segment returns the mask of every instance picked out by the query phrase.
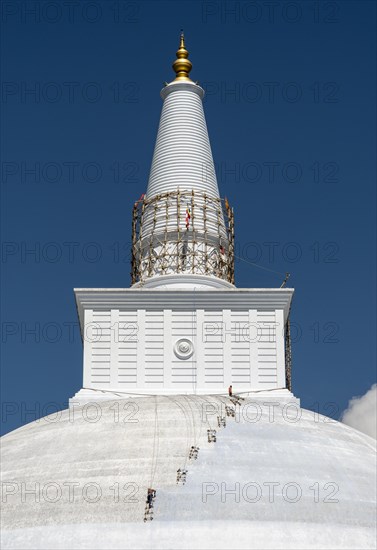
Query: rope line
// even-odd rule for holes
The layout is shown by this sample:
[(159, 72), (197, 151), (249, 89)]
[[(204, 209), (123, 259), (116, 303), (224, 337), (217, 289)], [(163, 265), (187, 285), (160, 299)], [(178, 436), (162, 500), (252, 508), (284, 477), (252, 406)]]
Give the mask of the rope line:
[[(208, 403), (212, 405), (212, 403), (207, 400), (206, 397), (202, 396), (198, 396), (202, 401), (204, 403), (208, 404)], [(207, 411), (206, 414), (206, 422), (210, 430), (212, 430), (213, 429), (209, 421)], [(203, 415), (202, 414), (201, 419), (203, 419)], [(213, 397), (215, 397), (214, 395)], [(203, 413), (203, 410), (202, 411)]]
[[(153, 450), (152, 456), (151, 471), (151, 477), (150, 488), (153, 488), (153, 482), (157, 468), (157, 460), (159, 445), (158, 425), (157, 402), (157, 396), (155, 396), (155, 427), (154, 431)], [(157, 445), (156, 447), (156, 443), (157, 441)], [(156, 448), (157, 446), (157, 450), (156, 452)]]
[(197, 444), (197, 438), (195, 424), (195, 416), (190, 403), (190, 400), (189, 396), (184, 396), (184, 397), (187, 402), (191, 413), (192, 419), (193, 435), (194, 443), (195, 447)]
[[(116, 390), (106, 390), (95, 388), (84, 387), (81, 389), (102, 393), (109, 393), (120, 396), (125, 395), (144, 397), (155, 397), (159, 394), (152, 394), (132, 392), (128, 391), (120, 392)], [(249, 390), (245, 391), (237, 392), (237, 394), (251, 394), (263, 392), (269, 392), (283, 390), (287, 388), (283, 387), (278, 387), (280, 388), (275, 388), (259, 390)], [(216, 394), (206, 394), (207, 396), (212, 397), (226, 396), (227, 393), (220, 392)], [(181, 395), (192, 395), (190, 394), (178, 394)], [(169, 395), (164, 397), (170, 397)], [(197, 396), (200, 397), (199, 393)]]
[(191, 423), (187, 414), (184, 407), (176, 400), (172, 397), (167, 395), (168, 399), (169, 399), (179, 407), (183, 413), (186, 424), (186, 445), (187, 447), (185, 455), (184, 469), (186, 469), (187, 461), (188, 461), (188, 457), (191, 445)]
[(234, 255), (234, 258), (237, 259), (261, 269), (267, 271), (277, 274), (281, 275), (286, 276), (286, 273), (280, 272), (255, 263), (240, 257), (236, 255)]

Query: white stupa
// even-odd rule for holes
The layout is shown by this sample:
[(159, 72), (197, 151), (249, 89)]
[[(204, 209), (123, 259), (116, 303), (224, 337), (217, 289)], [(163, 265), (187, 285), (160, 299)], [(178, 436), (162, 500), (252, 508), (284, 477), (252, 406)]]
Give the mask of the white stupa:
[[(177, 77), (160, 92), (164, 102), (147, 192), (133, 206), (132, 288), (75, 290), (84, 348), (83, 387), (70, 401), (70, 408), (19, 428), (2, 438), (2, 549), (39, 549), (254, 548), (376, 548), (375, 440), (338, 422), (301, 408), (291, 391), (289, 319), (293, 288), (237, 289), (234, 285), (234, 235), (233, 212), (227, 200), (220, 198), (202, 105), (203, 89), (189, 78), (191, 67), (183, 36), (173, 67)], [(236, 395), (227, 393), (231, 384)]]

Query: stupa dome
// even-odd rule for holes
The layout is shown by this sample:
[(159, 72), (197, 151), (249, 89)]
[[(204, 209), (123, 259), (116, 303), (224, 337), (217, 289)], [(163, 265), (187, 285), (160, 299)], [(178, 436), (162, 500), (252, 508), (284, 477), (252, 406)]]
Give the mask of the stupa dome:
[(1, 451), (2, 496), (1, 549), (229, 549), (264, 549), (375, 548), (375, 443), (371, 438), (328, 418), (300, 408), (298, 399), (291, 393), (291, 342), (289, 317), (294, 289), (285, 287), (289, 273), (278, 288), (236, 288), (234, 277), (234, 219), (232, 206), (219, 193), (202, 103), (203, 89), (189, 78), (191, 66), (182, 34), (174, 68), (177, 77), (160, 92), (164, 102), (148, 186), (134, 206), (132, 220), (131, 288), (74, 289), (83, 343), (83, 384), (66, 409), (24, 426), (3, 437)]
[[(235, 406), (225, 397), (201, 396), (158, 396), (94, 403), (62, 412), (31, 423), (5, 436), (2, 443), (3, 508), (2, 517), (2, 548), (110, 549), (115, 548), (256, 548), (375, 548), (375, 443), (373, 439), (343, 424), (300, 408), (295, 402), (279, 405), (259, 400), (257, 394)], [(156, 488), (157, 492), (153, 507), (154, 521), (143, 522), (148, 487)], [(186, 481), (177, 481), (177, 470), (187, 470)], [(216, 442), (209, 442), (207, 430), (216, 430)], [(189, 457), (192, 446), (199, 447), (197, 459)], [(235, 416), (228, 416), (225, 407), (233, 408)], [(219, 419), (225, 418), (225, 426), (219, 426)]]

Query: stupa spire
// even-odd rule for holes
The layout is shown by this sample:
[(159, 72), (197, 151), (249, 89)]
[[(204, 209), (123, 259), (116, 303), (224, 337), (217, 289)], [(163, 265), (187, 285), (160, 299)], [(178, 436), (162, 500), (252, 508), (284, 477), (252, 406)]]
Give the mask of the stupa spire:
[(146, 194), (135, 204), (133, 216), (132, 284), (174, 284), (183, 280), (194, 286), (198, 284), (198, 277), (210, 286), (214, 284), (226, 288), (234, 284), (233, 225), (233, 213), (228, 203), (220, 198), (202, 102), (204, 90), (190, 79), (189, 75), (192, 65), (188, 58), (184, 35), (182, 30), (176, 61), (172, 64), (177, 77), (161, 90), (163, 106)]
[(192, 68), (192, 64), (188, 58), (189, 53), (185, 46), (184, 32), (181, 29), (180, 40), (180, 44), (179, 48), (176, 53), (177, 58), (173, 63), (172, 67), (176, 74), (175, 81), (191, 81), (189, 74)]

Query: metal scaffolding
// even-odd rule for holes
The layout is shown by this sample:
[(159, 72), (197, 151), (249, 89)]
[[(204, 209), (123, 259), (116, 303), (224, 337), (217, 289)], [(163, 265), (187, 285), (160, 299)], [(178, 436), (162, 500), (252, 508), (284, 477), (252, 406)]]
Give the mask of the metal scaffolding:
[(290, 324), (289, 315), (285, 327), (285, 363), (286, 385), (287, 388), (290, 392), (292, 389), (292, 382), (291, 378), (292, 364), (292, 349), (291, 345)]
[(234, 214), (227, 199), (214, 198), (198, 191), (183, 191), (179, 190), (161, 194), (149, 199), (144, 196), (134, 203), (132, 222), (132, 243), (131, 276), (132, 284), (153, 276), (181, 273), (190, 273), (216, 276), (234, 284)]

